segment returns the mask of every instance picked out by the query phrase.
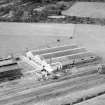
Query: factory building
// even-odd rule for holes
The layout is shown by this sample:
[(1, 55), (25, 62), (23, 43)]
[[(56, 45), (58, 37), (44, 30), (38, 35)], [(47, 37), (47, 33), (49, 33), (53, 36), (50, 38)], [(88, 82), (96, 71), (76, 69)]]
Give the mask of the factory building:
[(34, 70), (39, 71), (40, 71), (44, 69), (49, 73), (51, 73), (56, 70), (68, 69), (68, 68), (70, 69), (73, 65), (85, 63), (92, 62), (95, 60), (96, 60), (96, 57), (98, 60), (97, 56), (88, 51), (84, 48), (83, 47), (79, 47), (76, 45), (63, 45), (65, 46), (60, 46), (49, 48), (48, 48), (37, 50), (28, 51), (26, 54), (26, 57), (24, 58), (28, 59), (28, 63), (30, 62), (31, 65), (34, 64), (36, 69)]

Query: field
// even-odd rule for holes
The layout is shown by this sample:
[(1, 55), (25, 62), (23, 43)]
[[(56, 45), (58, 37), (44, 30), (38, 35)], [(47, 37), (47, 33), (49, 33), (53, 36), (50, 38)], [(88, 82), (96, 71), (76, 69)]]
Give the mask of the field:
[(104, 48), (105, 44), (105, 27), (104, 26), (92, 25), (84, 25), (78, 24), (80, 25), (76, 25), (75, 34), (77, 44), (78, 43), (84, 46), (88, 49), (92, 51), (97, 54), (98, 54), (103, 57), (105, 57), (104, 53), (105, 51), (105, 46)]
[[(73, 30), (74, 25), (70, 24), (72, 25), (64, 25), (63, 29), (61, 32), (61, 27), (63, 27), (59, 24), (29, 24), (25, 23), (27, 24), (22, 23), (16, 24), (18, 23), (0, 23), (0, 54), (1, 56), (5, 56), (5, 55), (13, 53), (16, 54), (17, 52), (17, 54), (21, 52), (24, 53), (26, 50), (26, 48), (31, 49), (39, 49), (45, 47), (49, 47), (53, 45), (53, 46), (61, 44), (61, 45), (65, 43), (65, 44), (68, 43), (73, 43), (68, 40), (70, 40), (69, 37), (72, 36)], [(58, 39), (62, 40), (59, 42), (57, 42), (57, 38)], [(70, 33), (66, 33), (68, 32), (70, 31)]]
[(101, 3), (97, 2), (90, 2), (92, 3), (88, 2), (78, 2), (74, 4), (71, 8), (67, 10), (62, 12), (63, 15), (71, 16), (84, 17), (99, 18), (103, 19), (104, 17), (105, 19), (105, 15), (104, 11), (105, 7), (105, 3), (99, 2)]
[[(30, 24), (18, 23), (20, 24), (14, 23), (0, 23), (0, 55), (3, 56), (13, 53), (24, 53), (26, 50), (26, 48), (31, 49), (39, 49), (44, 47), (48, 47), (52, 46), (65, 44), (68, 43), (72, 45), (75, 44), (79, 44), (77, 45), (83, 46), (92, 51), (95, 53), (96, 52), (100, 54), (102, 56), (104, 56), (105, 50), (105, 37), (104, 32), (105, 34), (105, 28), (104, 26), (92, 25), (85, 25), (79, 24), (75, 25), (71, 24), (62, 24), (64, 25), (58, 24)], [(58, 42), (57, 43), (57, 39), (59, 39), (62, 41)], [(71, 36), (75, 37), (72, 39), (70, 39)], [(96, 46), (98, 47), (93, 47)]]

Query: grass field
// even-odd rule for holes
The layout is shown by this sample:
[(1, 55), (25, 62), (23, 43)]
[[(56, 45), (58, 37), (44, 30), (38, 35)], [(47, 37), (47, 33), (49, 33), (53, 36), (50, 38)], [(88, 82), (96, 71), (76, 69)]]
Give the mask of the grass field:
[(76, 26), (75, 32), (76, 42), (84, 46), (88, 49), (92, 51), (97, 54), (98, 54), (103, 57), (105, 58), (105, 27), (104, 26), (92, 25), (79, 25), (81, 24), (77, 25)]
[(15, 53), (25, 52), (26, 47), (27, 48), (30, 49), (34, 49), (38, 48), (37, 49), (45, 47), (48, 47), (53, 45), (54, 46), (58, 44), (59, 46), (59, 42), (57, 42), (57, 39), (59, 39), (61, 40), (60, 44), (69, 43), (73, 43), (68, 40), (70, 40), (69, 37), (72, 36), (73, 30), (74, 25), (68, 25), (62, 24), (64, 25), (58, 24), (31, 24), (17, 23), (19, 24), (15, 23), (0, 23), (0, 55), (3, 56), (7, 55), (8, 54), (12, 53), (17, 54)]
[(105, 3), (101, 2), (78, 2), (76, 3), (69, 9), (61, 13), (65, 14), (63, 15), (73, 16), (84, 17), (99, 18), (105, 18), (105, 11), (104, 13), (105, 7)]
[[(101, 56), (105, 57), (105, 28), (104, 26), (79, 24), (75, 25), (71, 24), (37, 24), (19, 23), (0, 23), (0, 55), (3, 56), (7, 55), (11, 53), (15, 53), (14, 54), (18, 53), (22, 53), (26, 51), (26, 48), (31, 49), (39, 49), (44, 47), (48, 47), (52, 46), (61, 45), (67, 44), (67, 43), (72, 45), (75, 44), (86, 47), (86, 48), (95, 53), (99, 53)], [(70, 36), (72, 36), (75, 38), (71, 39), (70, 40)], [(57, 43), (57, 39), (59, 39), (62, 41), (58, 42)]]

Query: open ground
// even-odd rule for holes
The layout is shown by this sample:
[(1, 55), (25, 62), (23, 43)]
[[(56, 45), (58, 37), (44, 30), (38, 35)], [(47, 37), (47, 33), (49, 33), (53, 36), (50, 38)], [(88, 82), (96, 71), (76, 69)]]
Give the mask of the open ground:
[[(20, 24), (14, 23), (0, 23), (0, 54), (1, 56), (13, 53), (22, 53), (26, 51), (26, 48), (31, 49), (39, 49), (43, 47), (48, 47), (66, 43), (72, 44), (75, 43), (79, 45), (83, 46), (90, 50), (98, 53), (102, 56), (104, 57), (105, 49), (105, 28), (104, 26), (79, 24), (73, 25), (75, 24), (36, 24), (18, 23)], [(57, 43), (57, 39), (59, 39), (62, 41), (58, 42)], [(75, 37), (72, 39), (70, 39), (71, 36)], [(96, 46), (98, 47), (95, 47)]]
[[(67, 43), (69, 42), (70, 44), (69, 39), (69, 37), (72, 36), (73, 30), (74, 25), (63, 25), (63, 27), (62, 28), (61, 24), (30, 24), (18, 23), (20, 24), (14, 23), (0, 23), (0, 54), (1, 56), (13, 53), (16, 54), (16, 53), (25, 52), (26, 48), (30, 49), (34, 49), (39, 48), (37, 49), (44, 47), (48, 47), (53, 44), (54, 44), (54, 47), (57, 43), (57, 39), (60, 39), (62, 44), (62, 42)], [(64, 28), (63, 29), (63, 30), (60, 29)], [(58, 44), (59, 46), (59, 43)]]

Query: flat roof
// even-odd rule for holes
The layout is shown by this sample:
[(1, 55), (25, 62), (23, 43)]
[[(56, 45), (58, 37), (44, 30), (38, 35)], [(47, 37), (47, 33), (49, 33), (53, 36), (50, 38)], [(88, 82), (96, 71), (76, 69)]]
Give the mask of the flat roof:
[(39, 50), (35, 50), (31, 51), (33, 55), (37, 55), (38, 54), (39, 55), (49, 53), (58, 52), (56, 51), (61, 51), (65, 50), (78, 48), (78, 46), (76, 45), (62, 45), (64, 46), (59, 46), (48, 48), (41, 49)]
[(50, 53), (45, 54), (41, 55), (44, 59), (50, 59), (64, 56), (69, 55), (70, 55), (82, 52), (86, 52), (87, 50), (84, 48), (77, 48), (73, 49), (70, 49), (62, 51), (61, 51)]
[(78, 59), (87, 57), (96, 56), (96, 55), (91, 52), (79, 52), (81, 53), (71, 54), (73, 55), (68, 55), (60, 57), (49, 59), (45, 60), (48, 62), (46, 63), (52, 63), (61, 62), (66, 60), (67, 61), (75, 59)]

